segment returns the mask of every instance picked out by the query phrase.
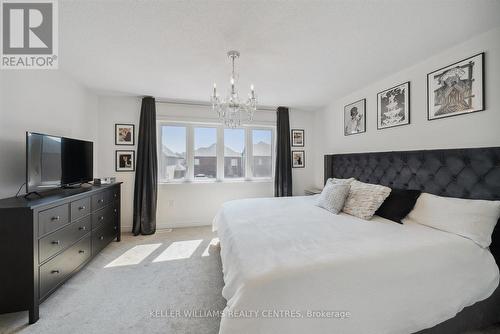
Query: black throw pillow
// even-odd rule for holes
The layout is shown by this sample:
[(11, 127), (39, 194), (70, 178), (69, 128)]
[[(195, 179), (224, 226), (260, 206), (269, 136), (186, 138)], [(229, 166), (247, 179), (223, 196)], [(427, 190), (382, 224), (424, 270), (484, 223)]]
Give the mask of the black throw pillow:
[(417, 190), (392, 189), (391, 193), (385, 200), (376, 212), (375, 215), (391, 220), (398, 223), (402, 224), (402, 219), (407, 216), (409, 212), (413, 209), (417, 200), (422, 191)]

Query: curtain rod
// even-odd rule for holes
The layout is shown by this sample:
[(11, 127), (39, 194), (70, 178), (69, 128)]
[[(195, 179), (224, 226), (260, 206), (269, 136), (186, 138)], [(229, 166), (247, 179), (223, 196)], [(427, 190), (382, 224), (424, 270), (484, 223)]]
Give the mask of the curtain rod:
[[(211, 107), (211, 104), (207, 102), (189, 101), (177, 101), (163, 100), (159, 99), (161, 100), (156, 100), (156, 103), (169, 104), (187, 105), (196, 106), (207, 106)], [(266, 106), (259, 106), (258, 105), (257, 110), (266, 111), (276, 111), (278, 107)]]

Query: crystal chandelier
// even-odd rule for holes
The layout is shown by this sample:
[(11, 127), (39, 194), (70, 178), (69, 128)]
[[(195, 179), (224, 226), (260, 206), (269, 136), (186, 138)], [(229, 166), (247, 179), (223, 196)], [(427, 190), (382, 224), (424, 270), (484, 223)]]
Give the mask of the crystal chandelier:
[(247, 100), (243, 103), (235, 87), (235, 84), (238, 78), (238, 74), (235, 71), (235, 59), (240, 57), (240, 52), (233, 50), (226, 53), (231, 60), (232, 64), (232, 71), (230, 79), (230, 89), (225, 99), (221, 99), (217, 94), (217, 88), (214, 82), (213, 93), (211, 97), (212, 108), (217, 114), (219, 118), (224, 124), (226, 126), (232, 128), (239, 127), (242, 121), (252, 121), (254, 113), (257, 108), (257, 101), (253, 85), (251, 85)]

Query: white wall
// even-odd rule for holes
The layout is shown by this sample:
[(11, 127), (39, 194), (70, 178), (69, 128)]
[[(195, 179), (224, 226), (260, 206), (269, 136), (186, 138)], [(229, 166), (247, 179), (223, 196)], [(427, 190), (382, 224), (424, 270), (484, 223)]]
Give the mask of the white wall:
[(137, 134), (139, 122), (141, 101), (135, 97), (98, 97), (98, 119), (97, 124), (99, 148), (97, 153), (99, 163), (97, 167), (97, 172), (96, 177), (116, 177), (118, 182), (123, 182), (122, 187), (122, 199), (121, 203), (122, 221), (122, 229), (126, 231), (130, 230), (132, 225), (133, 205), (134, 172), (115, 172), (115, 150), (136, 150), (136, 146), (115, 146), (115, 123), (136, 124), (135, 144), (137, 144)]
[[(20, 186), (25, 182), (25, 131), (32, 131), (95, 141), (97, 136), (96, 122), (97, 116), (97, 96), (59, 70), (28, 70), (24, 71), (1, 71), (0, 78), (0, 198), (10, 197), (15, 195)], [(95, 166), (98, 161), (94, 161)]]
[[(240, 198), (261, 197), (272, 197), (274, 190), (273, 182), (218, 182), (212, 183), (159, 184), (157, 223), (158, 228), (190, 226), (211, 224), (212, 220), (221, 204), (226, 201)], [(115, 172), (114, 161), (114, 150), (119, 149), (136, 149), (136, 147), (114, 146), (114, 123), (134, 123), (138, 128), (141, 100), (134, 97), (99, 97), (99, 157), (98, 176), (116, 176), (118, 180), (124, 182), (122, 194), (122, 223), (124, 230), (130, 230), (132, 225), (134, 173)], [(214, 122), (216, 118), (209, 107), (163, 103), (157, 103), (157, 117), (173, 121), (189, 121)], [(306, 129), (306, 149), (313, 149), (312, 123), (314, 119), (313, 114), (306, 111), (291, 110), (291, 126)], [(304, 188), (312, 185), (313, 179), (309, 173), (313, 168), (312, 159), (310, 164), (306, 164), (306, 168), (299, 170), (294, 170), (294, 194), (303, 194)], [(256, 115), (255, 124), (275, 124), (276, 120), (275, 112), (269, 111), (259, 111)]]
[[(402, 71), (396, 73), (333, 102), (326, 108), (316, 113), (315, 128), (322, 140), (317, 142), (321, 145), (314, 160), (316, 164), (315, 183), (320, 186), (323, 181), (323, 154), (378, 151), (452, 148), (500, 146), (500, 95), (497, 91), (500, 87), (500, 29), (495, 29), (447, 50)], [(426, 98), (426, 78), (428, 73), (483, 51), (485, 52), (485, 68), (486, 82), (485, 87), (486, 107), (485, 111), (430, 121), (427, 120)], [(406, 126), (377, 130), (376, 117), (377, 113), (376, 98), (378, 92), (410, 80), (411, 102), (411, 124)], [(343, 106), (363, 98), (367, 98), (367, 132), (362, 134), (343, 136)]]
[(316, 163), (315, 159), (316, 153), (316, 146), (317, 138), (314, 125), (315, 119), (315, 111), (307, 111), (295, 109), (290, 109), (290, 129), (305, 129), (305, 136), (304, 147), (291, 147), (292, 151), (297, 150), (305, 150), (305, 168), (292, 168), (293, 190), (293, 196), (299, 196), (304, 195), (304, 190), (315, 185), (315, 178), (314, 173), (316, 169)]

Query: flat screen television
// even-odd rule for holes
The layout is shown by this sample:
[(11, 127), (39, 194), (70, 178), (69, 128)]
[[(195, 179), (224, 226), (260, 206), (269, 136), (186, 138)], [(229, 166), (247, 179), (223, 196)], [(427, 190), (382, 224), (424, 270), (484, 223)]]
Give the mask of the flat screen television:
[(93, 142), (30, 132), (26, 132), (26, 193), (40, 192), (60, 187), (73, 185), (88, 182), (93, 179)]

